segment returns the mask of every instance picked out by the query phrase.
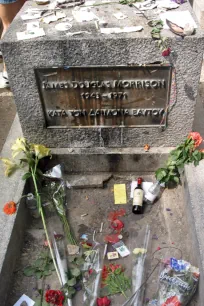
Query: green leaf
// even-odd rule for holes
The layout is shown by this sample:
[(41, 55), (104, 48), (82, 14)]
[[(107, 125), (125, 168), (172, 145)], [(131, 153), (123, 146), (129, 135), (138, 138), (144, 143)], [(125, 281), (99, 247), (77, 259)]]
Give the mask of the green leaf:
[(35, 160), (33, 158), (29, 158), (31, 159), (28, 159), (28, 163), (30, 168), (34, 167), (35, 165)]
[(173, 179), (178, 185), (180, 181), (179, 178), (177, 176), (174, 176)]
[(37, 267), (41, 267), (44, 263), (45, 262), (44, 259), (41, 258), (40, 260), (40, 258), (36, 260), (34, 264), (36, 268)]
[(76, 290), (72, 287), (69, 287), (68, 289), (68, 293), (67, 297), (69, 298), (73, 298), (71, 297), (75, 294)]
[(194, 165), (197, 166), (199, 165), (199, 161), (195, 160), (197, 161), (194, 161)]
[(42, 298), (37, 298), (39, 299), (35, 300), (35, 304), (33, 305), (38, 306), (42, 306), (41, 299)]
[(151, 32), (151, 34), (160, 33), (162, 31), (156, 27), (154, 27)]
[(43, 272), (43, 276), (48, 276), (52, 274), (52, 272), (47, 270)]
[(121, 273), (121, 268), (119, 268), (115, 270), (114, 273), (115, 274), (117, 275)]
[(72, 286), (76, 285), (76, 278), (73, 278), (67, 281), (68, 286)]
[(38, 167), (36, 171), (39, 176), (43, 176), (43, 173)]
[(160, 168), (156, 170), (155, 174), (158, 181), (160, 181), (168, 175), (168, 170), (164, 168)]
[(77, 265), (82, 265), (83, 264), (85, 260), (81, 257), (78, 257), (75, 262), (76, 262)]
[(35, 275), (37, 279), (41, 279), (43, 275), (43, 272), (41, 271), (35, 271)]
[(22, 180), (26, 180), (31, 177), (31, 173), (29, 172), (25, 173), (22, 177)]
[(80, 269), (76, 268), (72, 269), (70, 271), (72, 275), (76, 277), (80, 276), (81, 272)]
[(20, 163), (24, 163), (23, 162), (27, 163), (29, 161), (27, 159), (23, 158), (21, 160), (20, 158)]
[(50, 263), (46, 264), (46, 265), (44, 269), (47, 270), (51, 271), (55, 270), (54, 264), (53, 263)]
[(33, 267), (30, 266), (26, 267), (23, 271), (24, 275), (28, 277), (33, 276), (35, 273), (35, 269)]
[(45, 301), (43, 301), (41, 306), (49, 306), (50, 304)]
[(75, 261), (77, 258), (76, 256), (70, 256), (69, 259), (70, 264), (71, 263)]

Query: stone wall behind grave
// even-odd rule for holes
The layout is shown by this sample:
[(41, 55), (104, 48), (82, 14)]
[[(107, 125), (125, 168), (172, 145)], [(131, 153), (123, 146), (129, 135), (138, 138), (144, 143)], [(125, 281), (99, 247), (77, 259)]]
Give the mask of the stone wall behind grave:
[[(112, 66), (134, 64), (146, 64), (164, 61), (155, 42), (150, 38), (150, 28), (143, 24), (144, 31), (137, 33), (119, 34), (103, 36), (99, 34), (70, 37), (55, 31), (51, 33), (45, 28), (46, 36), (40, 38), (22, 41), (16, 41), (16, 31), (25, 31), (25, 26), (18, 15), (12, 24), (4, 38), (2, 45), (2, 49), (6, 64), (24, 136), (30, 141), (44, 144), (50, 147), (80, 147), (84, 148), (93, 147), (139, 147), (147, 143), (152, 146), (176, 146), (191, 131), (194, 117), (194, 113), (204, 47), (204, 40), (202, 31), (198, 28), (195, 35), (179, 40), (167, 30), (163, 34), (169, 36), (171, 48), (175, 52), (166, 60), (176, 68), (177, 100), (168, 117), (167, 129), (163, 131), (157, 127), (123, 128), (91, 128), (46, 129), (45, 121), (34, 72), (34, 68), (45, 67), (80, 66), (100, 66), (107, 65)], [(189, 4), (183, 4), (182, 9), (190, 9)], [(27, 9), (31, 4), (27, 3), (23, 9)], [(131, 8), (123, 6), (126, 10)]]

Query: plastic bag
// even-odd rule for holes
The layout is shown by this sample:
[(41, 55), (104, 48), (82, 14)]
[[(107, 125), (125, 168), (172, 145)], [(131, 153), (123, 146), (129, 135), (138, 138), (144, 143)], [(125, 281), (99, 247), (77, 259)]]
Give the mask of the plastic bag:
[(88, 251), (84, 252), (85, 257), (85, 261), (83, 265), (82, 270), (85, 271), (83, 279), (84, 288), (83, 301), (83, 305), (88, 306), (92, 306), (96, 305), (97, 297), (99, 296), (101, 281), (102, 272), (105, 254), (106, 253), (107, 245), (105, 244), (101, 244), (94, 240), (93, 238), (93, 241), (95, 244), (93, 249)]
[(51, 198), (51, 200), (56, 211), (61, 220), (64, 227), (64, 231), (68, 242), (71, 245), (76, 245), (76, 241), (68, 223), (66, 215), (66, 208), (67, 204), (66, 197), (66, 185), (62, 175), (62, 169), (61, 165), (56, 165), (56, 166), (52, 168), (47, 172), (46, 172), (44, 176), (48, 178), (49, 178), (46, 182), (46, 188), (48, 193)]
[(150, 227), (147, 225), (140, 230), (138, 235), (136, 239), (134, 235), (132, 238), (132, 243), (131, 243), (134, 247), (132, 251), (133, 255), (132, 256), (132, 296), (121, 306), (143, 306), (143, 305), (145, 286), (143, 286), (146, 277), (146, 273), (149, 263), (149, 256), (147, 255), (151, 254), (150, 250), (151, 248), (150, 231)]
[(148, 306), (166, 306), (170, 305), (177, 306), (185, 306), (189, 303), (197, 288), (200, 274), (199, 269), (193, 266), (189, 263), (183, 260), (178, 260), (175, 258), (171, 258), (168, 260), (168, 264), (165, 265), (160, 274), (159, 279), (159, 288), (156, 299), (149, 302)]

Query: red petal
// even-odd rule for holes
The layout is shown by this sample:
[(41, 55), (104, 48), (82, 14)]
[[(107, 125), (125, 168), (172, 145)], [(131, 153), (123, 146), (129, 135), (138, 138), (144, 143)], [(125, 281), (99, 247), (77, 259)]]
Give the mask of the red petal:
[(112, 222), (111, 221), (111, 226), (114, 230), (118, 230), (117, 231), (122, 229), (124, 226), (124, 224), (121, 220), (117, 219)]

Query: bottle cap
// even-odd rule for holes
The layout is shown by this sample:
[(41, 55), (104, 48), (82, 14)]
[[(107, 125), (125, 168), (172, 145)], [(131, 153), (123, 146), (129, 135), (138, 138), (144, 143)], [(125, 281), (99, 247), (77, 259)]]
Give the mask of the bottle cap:
[(143, 179), (140, 177), (139, 177), (137, 181), (139, 185), (140, 184), (141, 184)]

